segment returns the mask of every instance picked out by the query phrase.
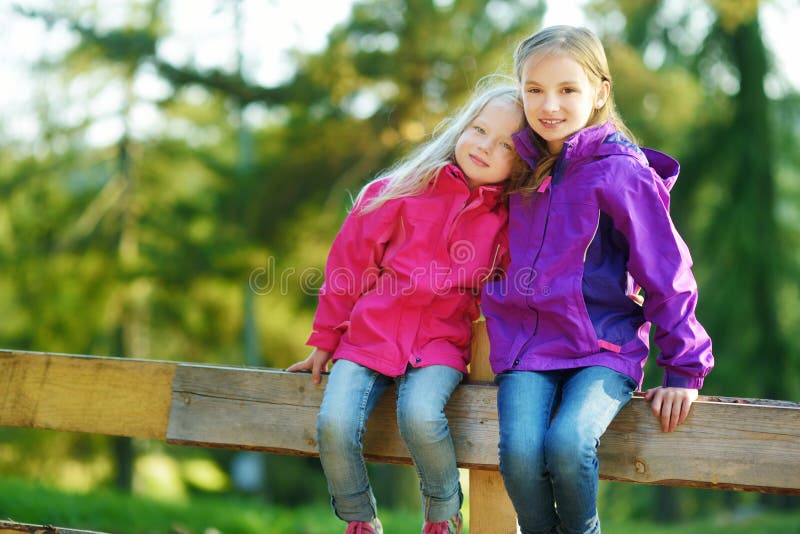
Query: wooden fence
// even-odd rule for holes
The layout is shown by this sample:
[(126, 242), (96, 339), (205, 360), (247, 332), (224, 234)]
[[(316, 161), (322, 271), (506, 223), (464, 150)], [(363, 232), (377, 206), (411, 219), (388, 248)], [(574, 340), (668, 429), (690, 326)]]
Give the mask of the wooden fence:
[[(155, 439), (175, 444), (316, 456), (315, 420), (326, 382), (315, 386), (308, 374), (269, 369), (201, 365), (176, 362), (0, 350), (0, 425)], [(800, 404), (779, 401), (702, 397), (694, 404), (689, 419), (674, 432), (665, 435), (642, 397), (637, 395), (618, 415), (606, 433), (599, 448), (601, 479), (648, 484), (674, 485), (800, 495)], [(473, 534), (500, 534), (516, 532), (514, 515), (497, 470), (498, 425), (494, 389), (488, 369), (486, 332), (480, 325), (476, 328), (470, 381), (458, 387), (446, 408), (460, 466), (470, 470), (470, 529)], [(387, 395), (371, 417), (365, 439), (365, 455), (369, 461), (410, 464), (411, 458), (397, 431), (393, 395)]]

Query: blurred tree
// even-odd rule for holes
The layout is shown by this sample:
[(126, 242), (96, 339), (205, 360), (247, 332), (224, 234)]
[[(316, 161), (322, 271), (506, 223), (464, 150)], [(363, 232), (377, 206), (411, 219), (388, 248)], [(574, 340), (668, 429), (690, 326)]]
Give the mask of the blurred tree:
[[(24, 296), (28, 309), (45, 311), (31, 317), (27, 328), (35, 336), (20, 348), (130, 356), (209, 360), (227, 357), (238, 363), (242, 309), (241, 280), (246, 280), (248, 247), (234, 225), (218, 224), (215, 198), (220, 179), (192, 161), (197, 159), (186, 140), (150, 139), (134, 130), (134, 113), (154, 104), (137, 94), (136, 86), (147, 67), (143, 59), (153, 52), (160, 23), (158, 1), (130, 5), (130, 15), (141, 27), (99, 32), (90, 26), (92, 10), (84, 3), (62, 13), (26, 12), (27, 16), (43, 18), (50, 24), (67, 24), (79, 38), (60, 61), (46, 64), (49, 79), (61, 82), (67, 88), (46, 95), (47, 115), (42, 117), (45, 144), (54, 155), (46, 175), (37, 180), (53, 196), (33, 205), (29, 220), (46, 234), (25, 234), (30, 253), (7, 258), (12, 265), (25, 265), (13, 287)], [(133, 451), (130, 439), (113, 439), (117, 461), (116, 482), (130, 489)], [(58, 345), (47, 318), (53, 314), (57, 321), (73, 321), (83, 343)], [(67, 277), (51, 268), (63, 264), (68, 271), (70, 265), (90, 264), (96, 274)], [(13, 189), (28, 207), (35, 184), (15, 180)], [(60, 295), (66, 293), (78, 313), (65, 313), (56, 306)], [(91, 105), (94, 98), (116, 102), (99, 116)], [(77, 127), (66, 124), (73, 118), (65, 109), (83, 118)], [(26, 220), (18, 209), (11, 216), (18, 225)], [(103, 131), (104, 139), (91, 141), (93, 129)], [(218, 118), (224, 108), (218, 106), (216, 120), (224, 129), (225, 121)], [(49, 276), (31, 278), (45, 267)], [(64, 156), (58, 148), (64, 142), (68, 148)], [(69, 90), (80, 84), (86, 93)], [(61, 205), (59, 213), (50, 209)]]
[[(55, 244), (45, 254), (94, 254), (106, 261), (111, 285), (119, 284), (108, 291), (106, 312), (111, 312), (98, 347), (72, 347), (147, 358), (158, 345), (159, 357), (180, 353), (183, 359), (231, 357), (239, 349), (243, 298), (235, 278), (246, 279), (254, 248), (246, 241), (239, 221), (219, 219), (219, 196), (227, 189), (237, 189), (233, 164), (221, 168), (215, 163), (236, 153), (236, 128), (228, 119), (224, 100), (205, 93), (182, 99), (170, 92), (161, 100), (143, 96), (137, 88), (143, 78), (154, 76), (150, 58), (164, 23), (159, 18), (161, 1), (131, 3), (130, 16), (140, 26), (102, 32), (92, 27), (86, 2), (58, 14), (27, 11), (26, 15), (69, 27), (80, 38), (64, 57), (45, 65), (50, 81), (82, 89), (52, 93), (48, 117), (42, 117), (46, 139), (82, 152), (81, 159), (68, 168), (68, 160), (58, 163), (60, 173), (74, 172), (77, 191), (63, 199), (78, 213), (50, 226)], [(136, 125), (136, 115), (159, 113), (158, 124), (147, 131)], [(89, 104), (96, 99), (113, 101), (112, 109), (98, 113)], [(61, 126), (72, 118), (63, 112), (65, 108), (82, 119), (78, 127)], [(121, 347), (115, 346), (116, 326), (122, 325)], [(192, 124), (189, 134), (180, 129)]]

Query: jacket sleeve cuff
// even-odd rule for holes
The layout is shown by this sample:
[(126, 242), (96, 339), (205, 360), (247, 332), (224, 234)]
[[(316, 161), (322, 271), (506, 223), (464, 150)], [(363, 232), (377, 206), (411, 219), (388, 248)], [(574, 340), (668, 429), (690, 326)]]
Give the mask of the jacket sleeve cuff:
[(341, 337), (341, 333), (336, 331), (314, 331), (309, 337), (306, 343), (307, 346), (312, 346), (331, 353), (335, 351), (338, 346)]
[(690, 389), (695, 389), (699, 390), (703, 388), (704, 379), (701, 377), (692, 377), (666, 371), (664, 375), (663, 383), (663, 387), (680, 387)]

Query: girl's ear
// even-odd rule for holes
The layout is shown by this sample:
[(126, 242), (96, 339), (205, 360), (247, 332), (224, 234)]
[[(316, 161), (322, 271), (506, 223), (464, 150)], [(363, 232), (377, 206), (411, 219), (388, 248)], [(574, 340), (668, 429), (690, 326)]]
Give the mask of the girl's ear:
[(607, 80), (602, 80), (596, 96), (595, 105), (595, 109), (601, 109), (608, 99), (610, 94), (610, 82)]

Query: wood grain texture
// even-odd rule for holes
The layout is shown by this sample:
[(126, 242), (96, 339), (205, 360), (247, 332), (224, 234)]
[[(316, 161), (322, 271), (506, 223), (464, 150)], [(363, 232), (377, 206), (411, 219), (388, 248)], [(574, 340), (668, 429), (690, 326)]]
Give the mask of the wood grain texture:
[[(673, 433), (663, 434), (643, 397), (637, 395), (620, 413), (602, 438), (599, 451), (601, 478), (641, 483), (800, 493), (800, 406), (743, 404), (698, 399), (688, 420)], [(308, 374), (295, 374), (269, 370), (226, 369), (181, 365), (176, 372), (168, 440), (175, 443), (244, 448), (293, 454), (316, 455), (315, 421), (324, 386), (314, 386)], [(498, 428), (494, 386), (483, 383), (459, 385), (448, 405), (447, 411), (460, 467), (497, 471)], [(394, 393), (389, 390), (370, 419), (365, 440), (365, 456), (374, 461), (410, 464), (408, 452), (398, 434), (394, 410)]]
[(637, 395), (617, 416), (603, 437), (600, 449), (601, 476), (606, 479), (655, 484), (691, 486), (800, 494), (800, 405), (761, 403), (752, 399), (745, 404), (722, 402), (704, 397), (694, 403), (689, 418), (672, 433), (662, 433), (646, 402)]
[[(317, 455), (315, 423), (327, 378), (318, 386), (312, 383), (309, 373), (290, 373), (274, 370), (259, 370), (182, 365), (176, 370), (167, 440), (172, 443), (238, 448), (288, 454)], [(447, 413), (458, 454), (459, 464), (463, 467), (495, 469), (497, 425), (494, 388), (490, 386), (457, 387), (448, 405)], [(370, 418), (364, 440), (365, 456), (371, 460), (392, 463), (411, 464), (411, 459), (397, 429), (394, 388), (389, 388)]]
[(151, 361), (28, 352), (0, 351), (0, 425), (160, 439), (165, 439), (171, 394), (171, 385), (175, 364)]
[[(289, 454), (316, 455), (315, 421), (324, 385), (314, 386), (308, 374), (294, 374), (276, 370), (204, 366), (140, 360), (11, 351), (0, 351), (0, 425), (161, 439), (179, 443), (271, 451)], [(664, 434), (642, 397), (635, 397), (619, 414), (601, 440), (600, 451), (601, 478), (643, 483), (800, 494), (800, 405), (794, 403), (730, 398), (697, 400), (687, 421), (671, 434)], [(483, 383), (459, 385), (447, 408), (456, 447), (460, 467), (496, 471), (498, 433), (494, 386)], [(389, 392), (371, 419), (365, 441), (367, 458), (378, 461), (409, 464), (411, 459), (396, 430), (393, 393)]]

